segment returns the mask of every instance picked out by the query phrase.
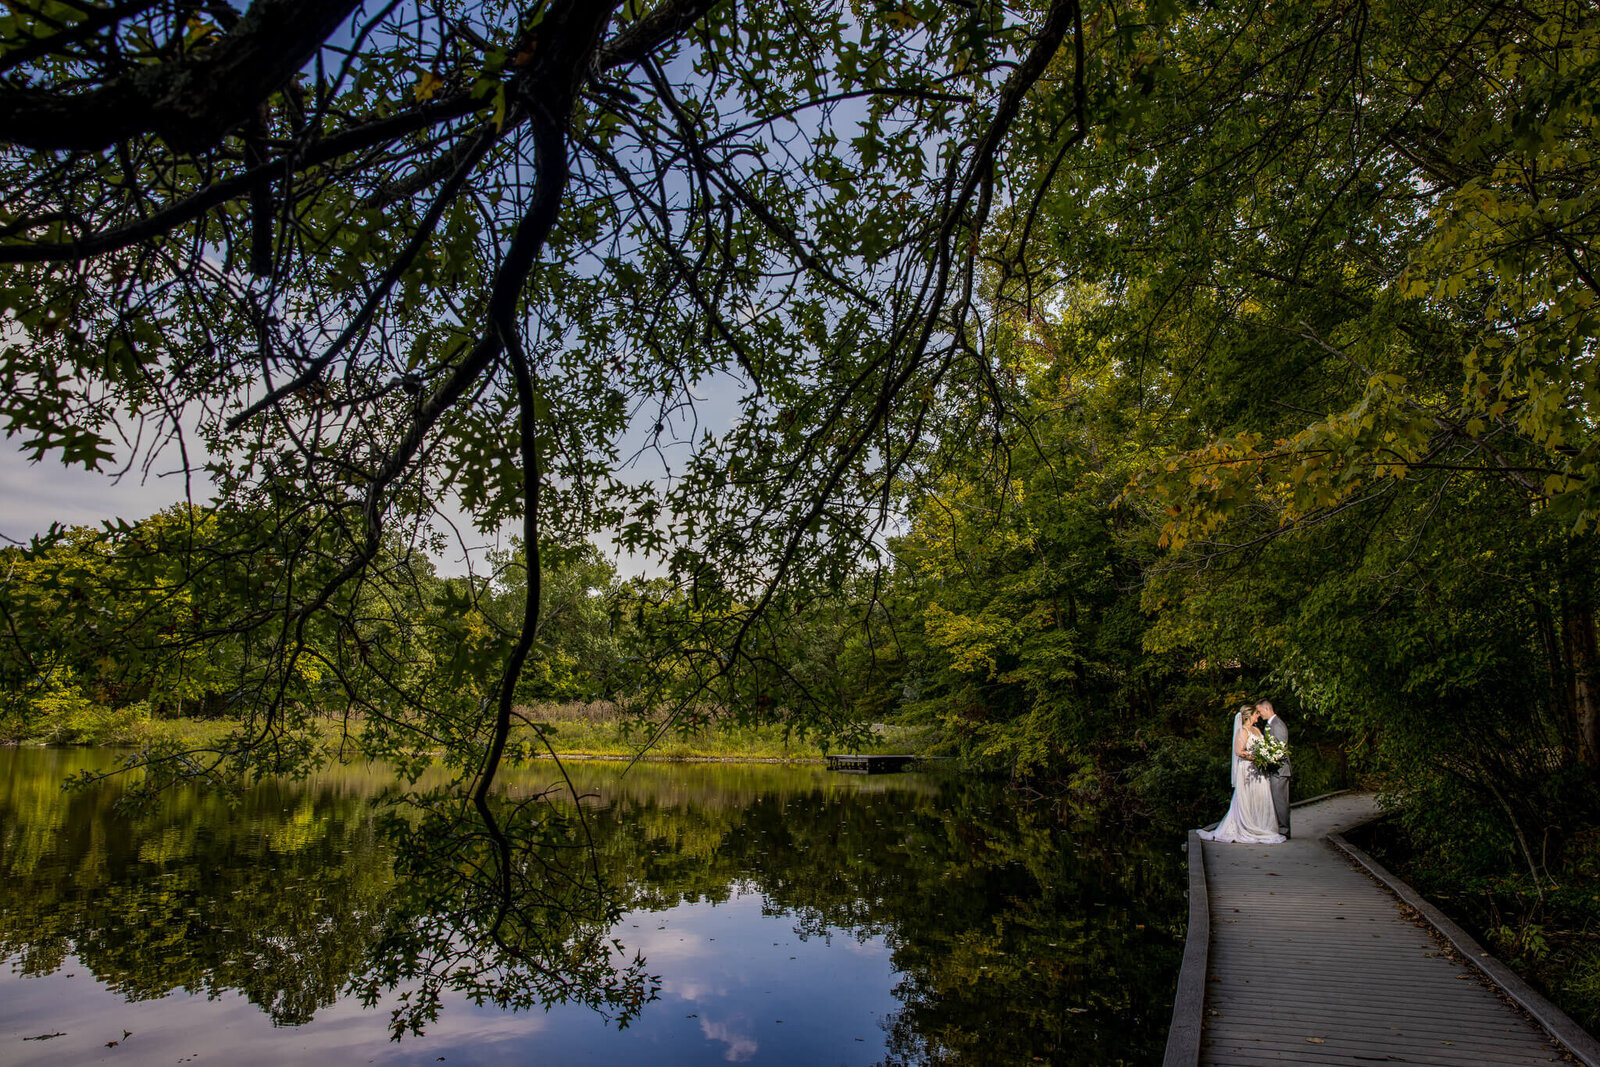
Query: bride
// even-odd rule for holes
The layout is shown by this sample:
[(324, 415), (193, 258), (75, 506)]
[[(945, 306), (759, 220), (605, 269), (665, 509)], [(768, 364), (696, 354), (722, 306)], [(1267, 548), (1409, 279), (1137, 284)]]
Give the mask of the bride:
[(1199, 837), (1209, 841), (1266, 844), (1284, 842), (1286, 837), (1276, 832), (1277, 823), (1268, 778), (1260, 773), (1249, 758), (1263, 736), (1256, 724), (1262, 714), (1252, 705), (1235, 715), (1230, 777), (1234, 790), (1231, 804), (1227, 814), (1214, 830), (1198, 830)]

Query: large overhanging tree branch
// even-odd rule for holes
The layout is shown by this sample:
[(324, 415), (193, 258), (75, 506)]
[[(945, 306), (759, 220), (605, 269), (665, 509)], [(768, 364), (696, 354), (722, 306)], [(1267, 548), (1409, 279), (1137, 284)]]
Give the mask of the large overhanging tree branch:
[[(592, 936), (553, 936), (537, 917), (583, 904), (585, 921), (606, 925), (599, 871), (554, 879), (562, 895), (529, 904), (529, 871), (560, 869), (564, 829), (497, 790), (496, 775), (509, 746), (519, 674), (541, 646), (540, 573), (545, 548), (601, 535), (660, 560), (706, 610), (679, 631), (673, 698), (693, 715), (751, 692), (745, 677), (794, 678), (756, 638), (796, 591), (840, 585), (896, 509), (895, 479), (919, 449), (945, 390), (990, 377), (979, 314), (982, 231), (995, 204), (1037, 194), (1006, 184), (1014, 130), (1043, 82), (1079, 83), (1065, 57), (1083, 52), (1079, 5), (935, 4), (881, 11), (847, 1), (623, 4), (557, 0), (546, 3), (388, 3), (289, 42), (222, 5), (146, 4), (55, 29), (55, 51), (22, 21), (0, 22), (9, 68), (13, 124), (0, 163), (0, 299), (11, 312), (0, 357), (7, 428), (36, 453), (97, 466), (122, 450), (141, 419), (187, 448), (219, 494), (208, 526), (179, 551), (206, 633), (238, 650), (232, 695), (247, 721), (219, 751), (153, 750), (146, 778), (302, 769), (312, 757), (313, 713), (348, 706), (364, 749), (414, 770), (439, 751), (458, 787), (421, 798), (429, 821), (402, 853), (426, 884), (423, 920), (396, 933), (457, 960), (456, 944), (485, 948), (503, 968), (463, 961), (473, 989), (515, 1001), (518, 982), (566, 990), (558, 970), (593, 978), (584, 995), (626, 1011), (639, 1000), (638, 976), (599, 968)], [(478, 627), (474, 583), (419, 598), (416, 560), (457, 504), (484, 530), (520, 520), (528, 580), (523, 616), (505, 629)], [(288, 67), (244, 63), (225, 100), (172, 101), (174, 92), (253, 40), (294, 57)], [(110, 94), (134, 101), (61, 141), (17, 118), (24, 101), (64, 116)], [(447, 925), (425, 917), (438, 900), (453, 901)]]
[[(176, 151), (203, 151), (250, 119), (261, 102), (284, 86), (325, 44), (328, 37), (347, 22), (358, 0), (256, 0), (225, 32), (204, 34), (203, 42), (189, 49), (191, 28), (182, 15), (198, 5), (144, 3), (123, 5), (105, 12), (83, 11), (83, 23), (42, 39), (27, 50), (43, 59), (67, 59), (84, 36), (110, 29), (107, 42), (117, 41), (121, 21), (170, 19), (172, 35), (185, 37), (161, 63), (107, 62), (95, 84), (78, 92), (20, 86), (0, 90), (0, 139), (27, 148), (98, 151), (146, 133), (155, 133)], [(93, 58), (112, 60), (109, 50)], [(7, 56), (9, 66), (17, 61), (14, 52)]]
[[(175, 443), (185, 475), (207, 478), (217, 495), (165, 549), (195, 623), (185, 648), (226, 645), (241, 732), (214, 751), (152, 750), (146, 779), (303, 769), (314, 757), (312, 715), (336, 707), (364, 725), (352, 741), (415, 772), (433, 752), (455, 773), (455, 788), (421, 798), (429, 821), (403, 855), (430, 879), (417, 926), (397, 929), (450, 957), (482, 945), (514, 972), (568, 950), (567, 970), (609, 975), (593, 938), (539, 928), (538, 914), (579, 898), (603, 930), (599, 872), (567, 881), (571, 896), (530, 906), (523, 880), (561, 863), (563, 831), (497, 789), (521, 668), (541, 650), (540, 558), (548, 548), (608, 536), (693, 588), (698, 628), (681, 630), (675, 698), (693, 713), (749, 691), (740, 678), (786, 670), (755, 638), (789, 598), (842, 583), (898, 509), (894, 480), (920, 452), (945, 392), (987, 379), (980, 247), (994, 207), (1038, 199), (1010, 181), (1018, 129), (1046, 85), (1075, 86), (1081, 128), (1085, 13), (1076, 2), (865, 4), (850, 0), (442, 2), (154, 2), (104, 6), (13, 6), (0, 23), (0, 378), (6, 430), (35, 455), (100, 467), (154, 441)], [(484, 531), (519, 522), (528, 574), (525, 612), (504, 628), (476, 608), (482, 581), (424, 584), (423, 550), (438, 552), (458, 510)], [(515, 978), (479, 961), (461, 965), (484, 995), (515, 999)], [(637, 976), (595, 977), (595, 999), (638, 1006)], [(450, 924), (425, 917), (450, 899)]]
[[(714, 571), (737, 603), (715, 676), (735, 666), (754, 619), (793, 581), (838, 577), (894, 507), (890, 476), (911, 454), (954, 364), (976, 358), (977, 251), (1017, 117), (1083, 22), (1079, 6), (935, 5), (881, 12), (842, 2), (773, 3), (745, 9), (703, 0), (644, 5), (565, 2), (321, 7), (313, 18), (290, 0), (263, 0), (247, 9), (155, 2), (94, 11), (45, 33), (22, 14), (0, 27), (10, 60), (0, 96), (5, 202), (0, 226), (0, 290), (15, 322), (0, 371), (11, 386), (6, 426), (36, 452), (94, 465), (109, 458), (128, 419), (152, 419), (165, 436), (197, 437), (227, 508), (277, 507), (301, 534), (271, 556), (306, 572), (244, 627), (265, 643), (247, 687), (255, 717), (231, 755), (290, 754), (320, 633), (372, 647), (351, 605), (385, 583), (385, 555), (421, 546), (439, 505), (456, 499), (487, 530), (547, 500), (541, 536), (565, 542), (606, 532), (690, 578)], [(484, 795), (505, 742), (515, 669), (473, 709), (448, 710), (416, 683), (394, 703), (373, 697), (373, 672), (338, 670), (332, 680), (392, 745), (445, 739)], [(523, 629), (475, 649), (479, 673), (519, 662), (538, 637), (537, 597)], [(692, 429), (706, 393), (716, 394), (724, 425)]]

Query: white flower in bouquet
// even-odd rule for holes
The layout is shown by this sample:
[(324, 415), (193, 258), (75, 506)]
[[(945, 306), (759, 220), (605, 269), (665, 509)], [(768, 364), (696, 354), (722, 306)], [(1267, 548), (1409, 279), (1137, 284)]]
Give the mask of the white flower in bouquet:
[(1261, 775), (1271, 775), (1283, 766), (1290, 756), (1287, 743), (1264, 731), (1262, 737), (1256, 742), (1251, 754), (1251, 762)]

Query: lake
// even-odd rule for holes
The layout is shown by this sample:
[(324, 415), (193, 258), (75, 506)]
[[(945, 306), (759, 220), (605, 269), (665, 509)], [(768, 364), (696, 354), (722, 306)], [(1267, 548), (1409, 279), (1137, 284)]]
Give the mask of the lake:
[[(515, 1011), (446, 987), (436, 1016), (424, 1016), (420, 1032), (391, 1039), (391, 1013), (415, 1005), (417, 980), (393, 967), (393, 916), (409, 907), (409, 930), (428, 919), (405, 863), (397, 874), (390, 778), (378, 767), (336, 767), (300, 782), (269, 782), (231, 799), (178, 790), (137, 815), (118, 811), (116, 784), (63, 793), (65, 775), (113, 763), (111, 752), (0, 747), (0, 1064), (146, 1063), (619, 1064), (1159, 1063), (1182, 949), (1185, 883), (1179, 839), (1145, 840), (1020, 803), (999, 784), (943, 773), (852, 776), (809, 765), (647, 764), (572, 763), (590, 844), (583, 856), (616, 899), (606, 932), (615, 967), (640, 956), (649, 996), (625, 1022), (575, 1002)], [(505, 773), (508, 794), (542, 791), (558, 777), (546, 762)]]

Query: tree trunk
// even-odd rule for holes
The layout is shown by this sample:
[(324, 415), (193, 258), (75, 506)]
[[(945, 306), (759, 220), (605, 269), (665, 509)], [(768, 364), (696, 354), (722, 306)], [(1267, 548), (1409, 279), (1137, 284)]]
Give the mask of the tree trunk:
[(1600, 654), (1597, 650), (1596, 623), (1592, 606), (1564, 598), (1562, 624), (1562, 634), (1568, 668), (1569, 719), (1578, 756), (1585, 765), (1593, 768), (1600, 767), (1600, 702)]
[(1570, 718), (1572, 705), (1568, 682), (1570, 675), (1567, 669), (1562, 643), (1556, 629), (1554, 613), (1549, 603), (1537, 595), (1531, 598), (1534, 618), (1547, 670), (1548, 696), (1550, 708), (1565, 720)]

